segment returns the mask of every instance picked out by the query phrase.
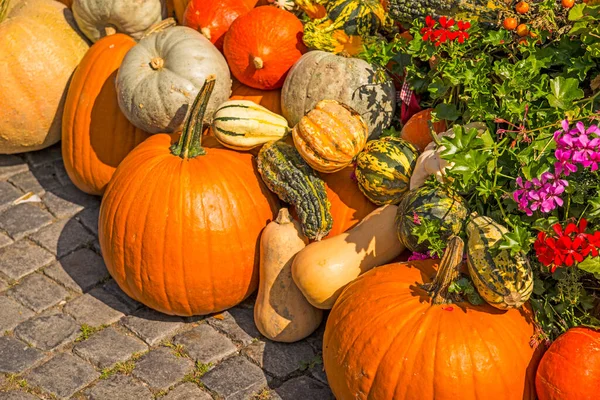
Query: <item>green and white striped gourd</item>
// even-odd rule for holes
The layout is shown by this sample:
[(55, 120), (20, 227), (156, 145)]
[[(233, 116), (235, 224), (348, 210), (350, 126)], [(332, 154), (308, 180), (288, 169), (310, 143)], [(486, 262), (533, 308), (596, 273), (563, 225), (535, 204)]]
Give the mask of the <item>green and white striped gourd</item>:
[(262, 145), (267, 142), (277, 140), (286, 135), (291, 130), (288, 126), (287, 120), (283, 117), (251, 101), (245, 100), (231, 100), (220, 105), (213, 116), (212, 131), (216, 138), (222, 145), (231, 149), (244, 151), (252, 149)]
[(534, 283), (532, 270), (526, 257), (522, 255), (512, 256), (508, 250), (497, 251), (493, 248), (502, 238), (504, 234), (508, 233), (508, 229), (487, 216), (479, 216), (473, 213), (467, 227), (467, 262), (470, 275), (478, 292), (483, 299), (494, 307), (502, 310), (521, 307), (529, 298), (533, 290)]
[(328, 199), (324, 181), (318, 175), (306, 162), (301, 156), (295, 147), (283, 141), (276, 141), (265, 144), (261, 149), (257, 158), (258, 170), (264, 182), (271, 191), (277, 194), (281, 200), (294, 206), (300, 220), (304, 235), (311, 239), (319, 240), (326, 236), (332, 228), (333, 220), (330, 211), (331, 205)]

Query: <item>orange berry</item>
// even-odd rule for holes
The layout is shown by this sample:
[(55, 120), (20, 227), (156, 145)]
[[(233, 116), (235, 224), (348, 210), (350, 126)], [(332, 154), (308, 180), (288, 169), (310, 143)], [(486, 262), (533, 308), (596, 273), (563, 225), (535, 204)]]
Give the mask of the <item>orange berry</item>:
[(508, 17), (503, 21), (503, 25), (505, 29), (513, 31), (511, 30), (514, 30), (516, 28), (518, 23), (516, 18), (512, 17)]
[(529, 28), (524, 24), (520, 24), (516, 29), (517, 34), (521, 37), (524, 37), (528, 35), (529, 33)]
[(524, 1), (520, 1), (516, 6), (516, 11), (520, 14), (525, 14), (529, 11), (530, 7), (528, 3)]
[(573, 7), (575, 2), (574, 0), (562, 0), (562, 6), (565, 8), (569, 9)]

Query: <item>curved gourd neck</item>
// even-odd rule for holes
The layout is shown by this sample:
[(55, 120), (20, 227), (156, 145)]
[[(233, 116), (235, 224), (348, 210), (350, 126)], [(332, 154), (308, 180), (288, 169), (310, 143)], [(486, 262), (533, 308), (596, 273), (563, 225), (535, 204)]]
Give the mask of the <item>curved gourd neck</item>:
[(6, 16), (8, 11), (8, 7), (11, 0), (0, 0), (0, 23), (2, 23)]
[(459, 268), (463, 261), (464, 243), (462, 239), (456, 235), (449, 239), (449, 244), (440, 262), (437, 273), (432, 283), (421, 286), (430, 293), (432, 300), (432, 304), (439, 305), (453, 302), (451, 296), (448, 292), (450, 285), (458, 279), (460, 273)]
[(171, 153), (176, 156), (186, 159), (190, 159), (207, 153), (201, 145), (203, 128), (203, 120), (210, 97), (214, 89), (216, 79), (215, 75), (209, 75), (194, 101), (192, 108), (184, 123), (183, 131), (177, 143), (171, 147)]

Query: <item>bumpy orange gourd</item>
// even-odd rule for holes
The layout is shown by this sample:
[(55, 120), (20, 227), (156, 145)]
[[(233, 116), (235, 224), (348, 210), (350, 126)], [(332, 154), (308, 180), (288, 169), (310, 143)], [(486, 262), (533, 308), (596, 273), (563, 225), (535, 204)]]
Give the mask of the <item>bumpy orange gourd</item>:
[[(258, 89), (269, 90), (281, 88), (289, 70), (294, 64), (307, 50), (302, 41), (303, 27), (302, 23), (293, 13), (271, 6), (262, 6), (254, 9), (235, 20), (225, 36), (223, 49), (232, 73), (241, 83)], [(265, 27), (277, 27), (269, 30)]]
[[(408, 122), (404, 126), (401, 132), (401, 137), (405, 140), (414, 145), (419, 151), (423, 151), (428, 144), (432, 142), (432, 136), (430, 132), (429, 122), (432, 118), (431, 114), (434, 109), (427, 109), (419, 112), (410, 118)], [(440, 121), (433, 123), (433, 128), (436, 133), (440, 133), (446, 131), (447, 125), (445, 121)]]
[(234, 79), (233, 83), (231, 100), (247, 100), (252, 101), (260, 105), (277, 114), (282, 115), (281, 102), (281, 89), (272, 90), (266, 91), (257, 89), (247, 86)]
[(214, 78), (209, 77), (198, 95), (179, 141), (176, 135), (161, 134), (153, 135), (130, 153), (118, 167), (107, 189), (101, 205), (99, 220), (99, 241), (107, 268), (120, 287), (131, 297), (154, 309), (167, 314), (187, 316), (208, 314), (229, 308), (241, 302), (258, 287), (258, 242), (261, 231), (272, 218), (276, 209), (275, 199), (263, 185), (254, 164), (252, 155), (220, 148), (202, 148), (200, 143), (202, 118), (214, 85)]
[(321, 175), (326, 185), (327, 195), (331, 205), (330, 211), (333, 219), (333, 226), (327, 237), (332, 237), (340, 234), (354, 227), (368, 215), (378, 207), (369, 201), (361, 192), (356, 181), (353, 177), (354, 171), (354, 167), (348, 167), (335, 173)]
[(187, 6), (183, 18), (183, 25), (190, 27), (200, 32), (209, 40), (221, 51), (223, 50), (224, 35), (229, 29), (231, 25), (238, 17), (247, 13), (252, 7), (239, 0), (191, 0)]
[[(458, 275), (457, 266), (462, 260), (462, 247), (455, 244), (457, 238), (450, 241), (450, 248), (461, 249), (446, 254), (436, 275), (437, 261), (430, 260), (391, 264), (375, 268), (359, 277), (344, 290), (329, 315), (324, 336), (323, 359), (328, 381), (337, 400), (363, 399), (376, 400), (473, 400), (480, 399), (535, 400), (534, 380), (539, 354), (529, 344), (534, 331), (532, 316), (528, 309), (500, 311), (488, 305), (474, 306), (468, 303), (442, 304), (448, 299), (447, 288)], [(431, 288), (435, 295), (422, 287), (423, 283), (433, 283)]]
[(149, 135), (131, 124), (123, 114), (118, 106), (115, 82), (117, 71), (125, 55), (136, 43), (131, 37), (123, 34), (114, 34), (101, 39), (92, 46), (73, 75), (65, 104), (62, 129), (62, 154), (66, 170), (73, 183), (81, 190), (89, 194), (102, 195), (117, 166), (134, 147), (146, 139)]
[(539, 400), (593, 400), (598, 398), (600, 391), (600, 331), (581, 326), (570, 329), (556, 340), (545, 353), (539, 365), (536, 378), (536, 387)]
[(334, 100), (321, 100), (308, 114), (301, 118), (300, 122), (293, 128), (292, 134), (295, 146), (300, 154), (311, 167), (319, 172), (330, 173), (338, 171), (349, 165), (360, 151), (364, 148), (369, 135), (367, 126), (361, 115), (351, 108)]

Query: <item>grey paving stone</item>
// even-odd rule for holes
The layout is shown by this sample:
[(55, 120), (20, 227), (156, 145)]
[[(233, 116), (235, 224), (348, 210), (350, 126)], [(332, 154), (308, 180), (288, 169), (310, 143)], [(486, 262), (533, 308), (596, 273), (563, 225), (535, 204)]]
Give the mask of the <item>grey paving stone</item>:
[(77, 248), (85, 245), (91, 242), (94, 238), (81, 224), (74, 219), (65, 219), (43, 228), (34, 234), (30, 236), (30, 238), (54, 254), (61, 257), (71, 252)]
[(310, 369), (310, 373), (312, 377), (316, 379), (326, 385), (328, 385), (328, 382), (325, 370), (324, 369), (322, 364), (319, 364)]
[(19, 324), (34, 315), (32, 311), (8, 297), (4, 296), (0, 296), (0, 317), (0, 334), (8, 330), (11, 330)]
[(11, 391), (7, 392), (0, 392), (0, 400), (39, 400), (39, 398), (33, 395), (26, 392), (18, 391)]
[(36, 312), (40, 312), (58, 303), (68, 297), (68, 292), (57, 284), (45, 276), (40, 274), (32, 274), (24, 278), (20, 284), (10, 289), (8, 293), (23, 304)]
[(262, 388), (267, 385), (267, 378), (260, 368), (242, 356), (238, 356), (227, 359), (208, 372), (201, 378), (201, 382), (209, 389), (216, 392), (226, 400), (235, 399), (245, 399)]
[(65, 168), (63, 160), (62, 159), (59, 161), (57, 161), (53, 163), (55, 168), (56, 173), (56, 177), (62, 186), (72, 185), (72, 182), (68, 175), (68, 174)]
[(14, 242), (13, 241), (8, 235), (7, 235), (1, 232), (0, 233), (0, 249)]
[(279, 396), (283, 400), (311, 399), (312, 400), (334, 400), (335, 398), (329, 388), (319, 382), (305, 376), (300, 376), (284, 383), (278, 388), (274, 390)]
[(175, 336), (173, 343), (183, 345), (187, 354), (195, 360), (204, 364), (215, 363), (237, 351), (237, 348), (230, 339), (219, 333), (208, 324), (204, 323), (191, 330)]
[(136, 362), (136, 366), (132, 373), (133, 375), (149, 384), (152, 387), (159, 389), (165, 389), (173, 385), (179, 381), (188, 373), (194, 369), (194, 363), (190, 359), (183, 357), (178, 357), (171, 351), (165, 347), (161, 347), (146, 354), (140, 360)]
[(81, 222), (85, 227), (97, 235), (98, 233), (98, 226), (99, 208), (87, 208), (81, 212), (77, 214), (75, 218)]
[(52, 164), (46, 164), (41, 166), (12, 176), (9, 181), (24, 192), (32, 192), (41, 196), (47, 191), (51, 191), (60, 188), (62, 185), (57, 176), (56, 167)]
[(166, 315), (147, 308), (143, 308), (135, 313), (122, 319), (122, 324), (151, 346), (155, 345), (164, 339), (173, 335), (175, 331), (183, 325), (183, 319), (179, 317)]
[(68, 185), (44, 194), (43, 199), (44, 202), (52, 214), (58, 218), (70, 217), (87, 207), (99, 207), (100, 203), (99, 197), (95, 197), (82, 192), (73, 185)]
[(27, 380), (56, 396), (62, 398), (68, 398), (96, 379), (99, 375), (90, 364), (83, 360), (70, 354), (60, 353), (44, 364), (36, 368), (26, 375)]
[(213, 317), (207, 319), (208, 323), (219, 330), (224, 332), (234, 340), (246, 345), (250, 344), (253, 340), (253, 339), (261, 336), (254, 323), (253, 310), (251, 309), (235, 307), (226, 312), (220, 314), (220, 319)]
[(202, 390), (195, 384), (190, 382), (187, 382), (183, 384), (178, 386), (172, 390), (165, 396), (160, 400), (212, 400), (212, 396)]
[(56, 258), (49, 252), (26, 239), (22, 239), (10, 245), (0, 249), (0, 271), (12, 279), (17, 280), (30, 273), (49, 263)]
[(0, 215), (0, 228), (6, 231), (13, 239), (17, 240), (27, 235), (36, 231), (52, 222), (53, 218), (51, 214), (39, 207), (30, 203), (21, 203), (3, 211)]
[(20, 373), (29, 368), (44, 357), (44, 354), (38, 350), (30, 347), (26, 344), (15, 338), (7, 336), (0, 337), (0, 372), (9, 373)]
[(80, 327), (73, 318), (61, 313), (55, 314), (43, 315), (24, 322), (15, 328), (15, 335), (34, 346), (43, 350), (51, 350), (66, 343), (74, 341), (78, 336), (80, 331)]
[(146, 351), (148, 346), (135, 337), (123, 334), (112, 327), (109, 327), (93, 335), (89, 338), (76, 344), (73, 350), (76, 354), (102, 369), (111, 367), (118, 362), (125, 362), (135, 353)]
[(117, 297), (101, 288), (94, 288), (89, 292), (71, 301), (64, 306), (64, 311), (73, 316), (79, 324), (86, 324), (95, 327), (103, 325), (109, 325), (119, 320), (126, 314), (130, 313), (132, 310), (128, 305), (123, 303)]
[(242, 352), (259, 364), (264, 369), (275, 376), (282, 378), (301, 368), (306, 369), (315, 358), (315, 354), (313, 348), (307, 343), (302, 341), (293, 343), (280, 343), (268, 341), (266, 342), (259, 341), (252, 344), (245, 348)]
[(13, 155), (0, 155), (0, 179), (5, 179), (11, 176), (20, 172), (27, 171), (28, 167), (25, 161), (21, 158), (17, 156)]
[(101, 257), (91, 250), (87, 248), (83, 248), (75, 251), (56, 262), (44, 270), (44, 273), (72, 290), (82, 293), (86, 292), (99, 283), (110, 276)]
[(61, 147), (60, 142), (47, 148), (41, 150), (30, 152), (25, 153), (26, 159), (29, 164), (33, 167), (36, 167), (47, 163), (51, 163), (58, 160), (62, 159)]
[(143, 307), (143, 305), (130, 297), (124, 292), (122, 290), (114, 280), (111, 279), (103, 285), (104, 290), (118, 298), (122, 302), (125, 304), (133, 311), (137, 310)]
[(123, 375), (114, 375), (105, 380), (101, 380), (94, 386), (90, 389), (86, 390), (86, 397), (90, 400), (149, 400), (154, 398), (149, 389), (140, 382), (129, 376)]
[(0, 212), (9, 207), (10, 207), (15, 200), (22, 196), (22, 194), (19, 190), (9, 183), (5, 181), (0, 181)]

